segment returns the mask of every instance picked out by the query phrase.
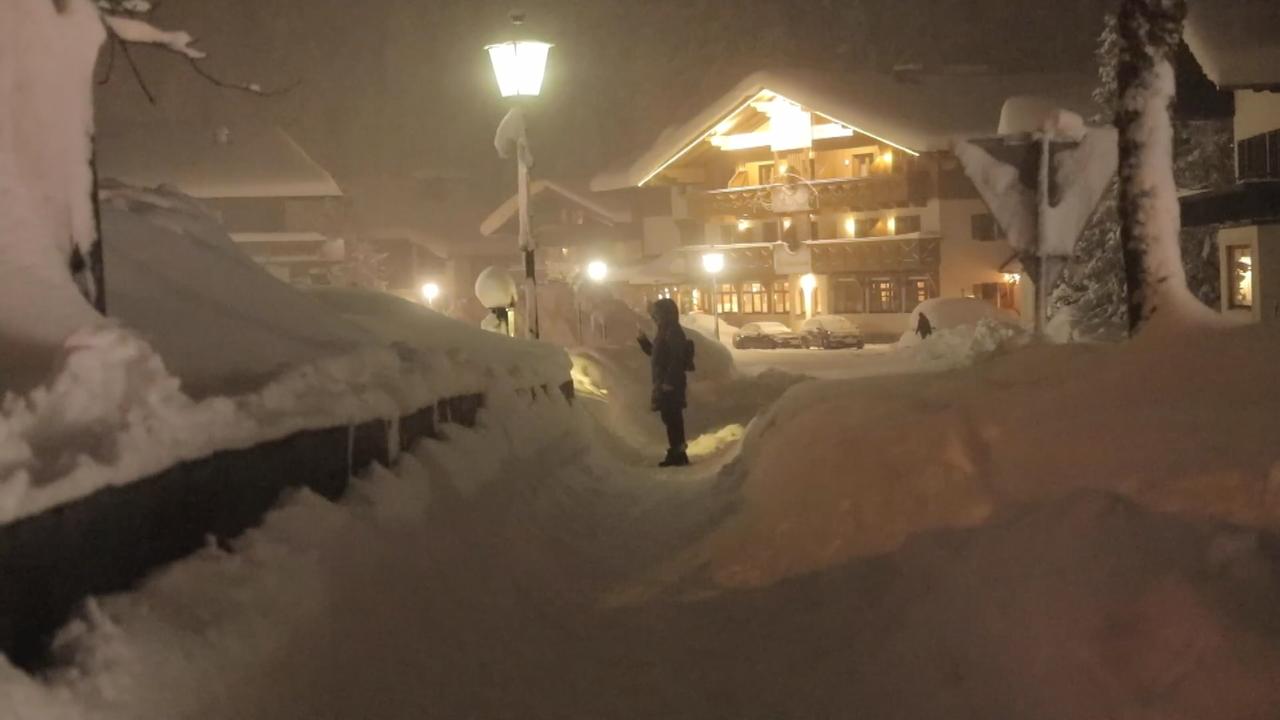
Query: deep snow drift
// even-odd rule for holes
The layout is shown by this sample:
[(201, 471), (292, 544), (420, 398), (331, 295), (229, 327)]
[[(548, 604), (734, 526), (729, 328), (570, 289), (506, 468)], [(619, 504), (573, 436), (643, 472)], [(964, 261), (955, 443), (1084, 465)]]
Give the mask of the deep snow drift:
[[(1280, 702), (1280, 579), (1274, 551), (1271, 469), (1280, 457), (1263, 420), (1280, 408), (1275, 389), (1254, 387), (1252, 406), (1238, 400), (1280, 338), (1254, 327), (1243, 332), (1117, 347), (1043, 347), (1015, 350), (949, 373), (800, 384), (754, 424), (736, 461), (660, 472), (619, 461), (591, 410), (559, 403), (537, 406), (500, 394), (476, 431), (452, 429), (450, 441), (425, 443), (391, 472), (376, 471), (337, 506), (302, 492), (228, 552), (213, 548), (156, 576), (138, 592), (96, 601), (61, 637), (62, 668), (41, 679), (0, 672), (0, 706), (17, 710), (16, 719), (463, 717), (699, 718), (928, 717), (1258, 717)], [(1241, 380), (1183, 386), (1210, 355), (1238, 370)]]

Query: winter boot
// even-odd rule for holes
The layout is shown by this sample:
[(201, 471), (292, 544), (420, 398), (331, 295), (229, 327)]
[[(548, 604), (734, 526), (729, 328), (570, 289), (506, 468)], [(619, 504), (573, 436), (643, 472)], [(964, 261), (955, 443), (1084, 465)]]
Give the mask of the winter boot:
[(680, 467), (690, 465), (686, 450), (669, 449), (664, 460), (658, 464), (661, 467)]

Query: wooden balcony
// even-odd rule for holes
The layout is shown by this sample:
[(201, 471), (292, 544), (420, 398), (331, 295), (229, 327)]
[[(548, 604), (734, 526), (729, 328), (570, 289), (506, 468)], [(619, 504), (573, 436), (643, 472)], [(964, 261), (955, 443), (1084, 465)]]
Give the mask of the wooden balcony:
[(936, 236), (916, 236), (912, 237), (890, 237), (882, 239), (869, 239), (830, 241), (820, 241), (807, 244), (811, 251), (813, 272), (820, 273), (855, 272), (900, 272), (937, 270), (940, 264), (940, 239)]
[(692, 204), (697, 216), (704, 218), (723, 216), (764, 218), (792, 212), (846, 211), (872, 211), (924, 204), (930, 195), (927, 173), (902, 173), (853, 178), (845, 178), (705, 191), (695, 198)]

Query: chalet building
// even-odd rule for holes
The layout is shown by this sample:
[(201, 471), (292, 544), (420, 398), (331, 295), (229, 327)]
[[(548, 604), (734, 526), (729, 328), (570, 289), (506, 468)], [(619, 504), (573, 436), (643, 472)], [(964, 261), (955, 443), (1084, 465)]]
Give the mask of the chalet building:
[[(535, 238), (539, 256), (539, 278), (572, 280), (579, 269), (594, 260), (604, 260), (616, 267), (642, 259), (642, 249), (633, 225), (631, 211), (619, 198), (571, 187), (567, 184), (539, 178), (530, 184), (530, 229)], [(517, 262), (519, 222), (517, 197), (512, 195), (482, 221), (479, 229), (482, 237), (501, 243)]]
[[(1012, 251), (983, 201), (949, 150), (953, 138), (994, 134), (1003, 102), (1010, 96), (1051, 93), (1064, 108), (1087, 110), (1089, 78), (960, 74), (902, 76), (856, 73), (836, 78), (818, 78), (792, 73), (755, 73), (693, 118), (664, 133), (653, 146), (626, 165), (594, 177), (590, 188), (597, 193), (629, 198), (640, 261), (618, 270), (615, 277), (629, 281), (638, 300), (664, 296), (676, 298), (684, 311), (718, 309), (730, 323), (772, 319), (795, 324), (807, 314), (836, 313), (859, 322), (868, 336), (892, 337), (902, 333), (909, 313), (924, 300), (936, 297), (978, 297), (1019, 313), (1018, 275), (1007, 272)], [(723, 254), (726, 266), (713, 283), (702, 267), (703, 255)]]
[(1225, 189), (1184, 197), (1182, 205), (1184, 226), (1218, 226), (1218, 243), (1222, 285), (1221, 308), (1224, 315), (1246, 322), (1280, 323), (1280, 37), (1280, 4), (1245, 0), (1197, 0), (1191, 3), (1185, 38), (1210, 79), (1220, 88), (1235, 93), (1234, 131), (1237, 183)]
[(99, 175), (140, 187), (171, 186), (197, 199), (219, 218), (232, 239), (263, 267), (281, 279), (299, 285), (370, 284), (415, 297), (426, 269), (438, 258), (403, 233), (371, 236), (353, 231), (350, 203), (332, 176), (283, 130), (273, 126), (237, 125), (198, 130), (174, 124), (161, 123), (129, 128), (122, 132), (103, 132), (97, 139)]

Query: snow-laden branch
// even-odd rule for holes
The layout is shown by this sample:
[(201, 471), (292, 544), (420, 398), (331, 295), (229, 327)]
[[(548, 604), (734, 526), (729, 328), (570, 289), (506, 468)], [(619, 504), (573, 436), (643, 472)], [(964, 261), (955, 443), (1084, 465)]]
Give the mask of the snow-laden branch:
[(194, 60), (206, 58), (206, 53), (190, 46), (196, 40), (186, 31), (168, 31), (162, 30), (143, 20), (108, 14), (104, 14), (104, 21), (113, 34), (125, 42), (158, 45)]

